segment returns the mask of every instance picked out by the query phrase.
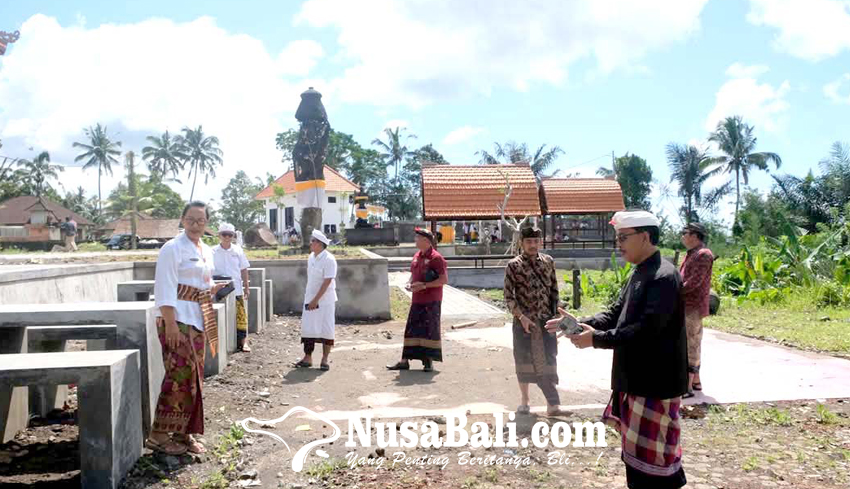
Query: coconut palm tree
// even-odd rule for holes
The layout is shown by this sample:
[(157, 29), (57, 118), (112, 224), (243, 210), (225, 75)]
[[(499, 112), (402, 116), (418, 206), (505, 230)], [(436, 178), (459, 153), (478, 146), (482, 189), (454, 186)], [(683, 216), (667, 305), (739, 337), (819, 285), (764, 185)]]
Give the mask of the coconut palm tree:
[[(382, 151), (381, 156), (388, 162), (388, 166), (391, 165), (395, 167), (395, 181), (398, 182), (398, 173), (401, 162), (414, 154), (403, 142), (401, 134), (407, 129), (405, 128), (396, 127), (395, 129), (385, 128), (384, 130), (387, 140), (386, 142), (378, 138), (373, 140), (372, 144), (378, 146)], [(409, 134), (404, 139), (416, 138), (414, 134)]]
[(166, 130), (160, 137), (154, 136), (148, 136), (146, 139), (152, 144), (142, 148), (142, 156), (143, 160), (147, 161), (149, 170), (152, 176), (156, 175), (164, 180), (167, 174), (171, 174), (173, 180), (181, 183), (177, 178), (178, 174), (182, 171), (184, 162), (188, 158), (181, 151), (177, 138), (175, 138)]
[(758, 140), (753, 134), (754, 127), (744, 123), (741, 116), (735, 116), (724, 119), (718, 123), (715, 131), (710, 134), (709, 141), (716, 143), (723, 155), (713, 158), (713, 162), (723, 171), (735, 175), (736, 194), (735, 217), (736, 224), (741, 200), (740, 183), (742, 178), (745, 185), (747, 185), (750, 171), (754, 169), (768, 171), (768, 163), (773, 162), (776, 168), (780, 168), (782, 161), (778, 154), (770, 152), (754, 152)]
[(699, 220), (697, 209), (704, 207), (710, 209), (715, 207), (720, 200), (731, 191), (731, 181), (704, 194), (703, 187), (710, 177), (720, 172), (721, 168), (710, 169), (713, 165), (713, 160), (705, 151), (691, 145), (687, 146), (670, 143), (666, 149), (668, 162), (671, 173), (671, 182), (676, 182), (679, 188), (678, 194), (683, 200), (681, 211), (686, 223)]
[(104, 173), (112, 176), (112, 170), (111, 165), (119, 163), (115, 156), (120, 155), (120, 150), (118, 149), (121, 145), (121, 141), (112, 141), (108, 135), (105, 126), (101, 126), (99, 123), (93, 128), (89, 127), (83, 131), (89, 139), (88, 143), (73, 142), (73, 147), (79, 148), (83, 149), (83, 153), (79, 154), (74, 161), (76, 162), (85, 161), (83, 168), (85, 170), (96, 167), (98, 171), (98, 212), (102, 213), (102, 203), (101, 180)]
[(53, 179), (58, 179), (58, 172), (64, 171), (64, 167), (60, 165), (50, 164), (50, 154), (46, 151), (44, 151), (31, 161), (27, 160), (19, 160), (18, 165), (24, 167), (25, 180), (37, 197), (41, 196), (43, 192), (51, 187), (48, 180)]
[(494, 143), (494, 151), (492, 154), (484, 150), (477, 151), (475, 155), (481, 155), (480, 164), (513, 164), (528, 163), (535, 175), (541, 178), (549, 176), (553, 176), (559, 172), (557, 171), (550, 175), (544, 175), (544, 173), (555, 161), (564, 152), (560, 147), (555, 146), (547, 150), (545, 144), (536, 149), (533, 155), (529, 153), (528, 145), (524, 143), (520, 144), (512, 141), (509, 141), (503, 145), (498, 143)]
[(223, 164), (222, 153), (217, 136), (205, 136), (201, 124), (195, 130), (185, 126), (182, 130), (183, 134), (176, 137), (180, 153), (184, 156), (185, 162), (189, 162), (189, 175), (194, 174), (189, 202), (193, 199), (196, 182), (199, 173), (204, 174), (204, 184), (208, 183), (210, 177), (215, 177), (215, 167)]

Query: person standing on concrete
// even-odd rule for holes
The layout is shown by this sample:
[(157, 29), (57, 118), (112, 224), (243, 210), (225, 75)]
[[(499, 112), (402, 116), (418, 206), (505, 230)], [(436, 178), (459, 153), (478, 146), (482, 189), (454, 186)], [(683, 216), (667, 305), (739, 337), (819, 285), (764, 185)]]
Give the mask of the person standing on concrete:
[(217, 317), (213, 307), (212, 298), (223, 285), (213, 283), (214, 258), (212, 249), (201, 241), (209, 218), (208, 209), (203, 202), (193, 201), (184, 207), (181, 219), (185, 232), (165, 243), (159, 252), (155, 274), (155, 304), (158, 309), (157, 326), (165, 372), (156, 409), (152, 431), (146, 445), (150, 448), (173, 456), (187, 452), (204, 453), (207, 449), (191, 435), (204, 433), (204, 418), (202, 392), (206, 342), (215, 356), (218, 350)]
[(65, 222), (60, 225), (60, 231), (62, 232), (66, 251), (77, 251), (78, 248), (75, 242), (77, 231), (77, 223), (69, 217), (65, 217)]
[[(682, 463), (680, 407), (682, 397), (687, 391), (687, 349), (681, 276), (672, 263), (662, 259), (657, 247), (660, 221), (647, 211), (616, 212), (612, 220), (622, 257), (637, 266), (614, 304), (606, 312), (577, 320), (584, 330), (571, 336), (560, 332), (578, 348), (593, 348), (614, 349), (611, 378), (612, 395), (602, 417), (603, 421), (620, 431), (622, 445), (621, 457), (625, 464), (627, 484), (630, 489), (678, 489), (687, 483)], [(562, 317), (548, 322), (545, 327), (551, 332), (557, 332), (560, 319), (570, 315), (561, 309)]]
[(680, 273), (682, 277), (682, 293), (685, 309), (685, 324), (687, 333), (689, 385), (688, 393), (683, 397), (694, 397), (694, 391), (702, 391), (702, 386), (700, 377), (701, 351), (701, 342), (703, 334), (703, 319), (709, 315), (709, 300), (714, 256), (705, 244), (707, 233), (705, 226), (695, 222), (687, 225), (682, 232), (681, 241), (688, 251), (685, 258), (680, 267)]
[(401, 361), (385, 367), (389, 370), (410, 370), (409, 360), (422, 360), (425, 372), (433, 372), (433, 361), (442, 361), (441, 332), (441, 304), (443, 293), (443, 286), (448, 283), (446, 261), (435, 248), (436, 244), (435, 238), (429, 230), (416, 228), (415, 244), (418, 250), (412, 259), (410, 279), (405, 288), (413, 293), (404, 335), (404, 343)]
[(321, 343), (323, 347), (323, 354), (320, 364), (321, 370), (326, 371), (330, 369), (328, 358), (334, 344), (335, 334), (335, 306), (337, 299), (335, 278), (337, 273), (337, 264), (333, 255), (326, 249), (330, 242), (326, 235), (318, 230), (313, 230), (310, 242), (311, 253), (308, 258), (307, 281), (304, 300), (305, 304), (302, 316), (301, 339), (304, 351), (304, 357), (294, 365), (299, 368), (304, 368), (312, 366), (312, 356), (316, 343)]
[(247, 343), (248, 323), (247, 309), (245, 303), (250, 294), (248, 275), (249, 262), (241, 246), (233, 242), (236, 235), (235, 227), (228, 223), (223, 223), (219, 229), (220, 244), (213, 247), (215, 274), (229, 276), (233, 282), (236, 304), (237, 351), (250, 352), (251, 350)]
[(536, 383), (546, 397), (548, 415), (564, 414), (560, 409), (560, 400), (556, 387), (559, 381), (557, 371), (557, 337), (545, 330), (545, 322), (557, 315), (559, 296), (555, 265), (552, 257), (538, 252), (541, 242), (541, 230), (531, 227), (524, 227), (521, 232), (522, 253), (507, 264), (504, 282), (504, 295), (507, 309), (513, 316), (513, 347), (515, 366), (521, 397), (518, 414), (530, 414), (529, 383)]

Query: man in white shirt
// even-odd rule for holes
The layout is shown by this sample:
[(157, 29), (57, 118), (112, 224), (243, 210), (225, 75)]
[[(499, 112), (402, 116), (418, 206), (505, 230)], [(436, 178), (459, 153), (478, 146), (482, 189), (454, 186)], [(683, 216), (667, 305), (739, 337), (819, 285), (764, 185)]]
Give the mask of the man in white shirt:
[(249, 297), (249, 290), (248, 269), (250, 265), (242, 248), (233, 242), (236, 235), (235, 227), (228, 223), (224, 223), (220, 226), (219, 233), (220, 244), (213, 247), (215, 274), (229, 276), (232, 280), (236, 297), (237, 351), (251, 352), (251, 348), (247, 344), (248, 318), (245, 302)]
[(335, 304), (337, 299), (335, 278), (337, 271), (337, 264), (335, 258), (326, 249), (330, 241), (320, 230), (314, 230), (311, 236), (310, 245), (311, 253), (308, 259), (308, 279), (305, 292), (305, 304), (302, 316), (302, 342), (304, 346), (304, 357), (294, 365), (298, 367), (312, 367), (312, 355), (316, 343), (321, 343), (323, 347), (323, 355), (320, 365), (322, 370), (329, 371), (328, 357), (334, 343), (335, 321)]

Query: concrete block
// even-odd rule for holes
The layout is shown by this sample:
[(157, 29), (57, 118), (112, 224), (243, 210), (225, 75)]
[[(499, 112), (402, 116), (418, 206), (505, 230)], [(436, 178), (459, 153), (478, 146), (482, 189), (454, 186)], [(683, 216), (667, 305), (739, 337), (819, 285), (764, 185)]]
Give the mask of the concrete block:
[[(261, 311), (265, 311), (266, 293), (265, 291), (266, 287), (266, 272), (265, 268), (249, 268), (248, 270), (250, 287), (258, 287), (260, 290), (260, 307)], [(262, 322), (265, 323), (265, 312), (262, 316)]]
[[(140, 351), (142, 416), (144, 434), (148, 434), (153, 422), (153, 416), (164, 376), (164, 369), (161, 350), (155, 322), (157, 311), (153, 303), (147, 302), (81, 302), (57, 304), (0, 304), (0, 338), (5, 337), (9, 327), (15, 328), (48, 324), (53, 325), (70, 325), (113, 324), (117, 326), (117, 348), (126, 349), (136, 349)], [(0, 424), (4, 421), (0, 415)]]
[(246, 302), (248, 318), (248, 333), (259, 333), (263, 328), (264, 323), (263, 319), (262, 300), (262, 289), (259, 287), (250, 287), (249, 290), (250, 291), (248, 301)]
[(208, 341), (205, 342), (204, 376), (207, 377), (217, 375), (224, 372), (227, 365), (227, 340), (226, 336), (227, 332), (227, 324), (225, 304), (219, 303), (213, 305), (218, 319), (218, 349), (214, 357)]
[(236, 351), (237, 344), (236, 327), (236, 297), (235, 292), (230, 294), (221, 302), (225, 305), (226, 327), (224, 334), (220, 334), (221, 339), (225, 341), (225, 347), (228, 354)]
[(265, 307), (264, 309), (266, 313), (265, 320), (268, 322), (272, 320), (274, 314), (273, 285), (273, 281), (270, 279), (266, 279), (264, 283), (265, 283), (265, 293), (264, 297), (265, 303)]
[(116, 287), (117, 293), (117, 301), (122, 302), (147, 301), (151, 300), (154, 289), (154, 280), (132, 280), (118, 283)]
[[(14, 438), (18, 431), (26, 428), (29, 420), (28, 399), (28, 386), (14, 386), (10, 383), (0, 382), (0, 443), (5, 443)], [(28, 341), (26, 327), (7, 327), (0, 329), (0, 358), (4, 358), (4, 354), (17, 354), (28, 353)]]
[(0, 355), (0, 385), (70, 384), (75, 383), (78, 387), (79, 409), (78, 413), (81, 477), (81, 486), (85, 488), (102, 488), (117, 489), (122, 479), (132, 468), (141, 455), (144, 436), (142, 431), (140, 356), (138, 350), (114, 350), (101, 352), (77, 352)]
[[(81, 325), (77, 326), (27, 326), (28, 346), (29, 353), (65, 352), (67, 340), (84, 340), (103, 342), (103, 350), (114, 350), (117, 338), (117, 325)], [(67, 399), (68, 385), (38, 385), (29, 387), (29, 410), (31, 414), (43, 417), (55, 409), (62, 409)]]

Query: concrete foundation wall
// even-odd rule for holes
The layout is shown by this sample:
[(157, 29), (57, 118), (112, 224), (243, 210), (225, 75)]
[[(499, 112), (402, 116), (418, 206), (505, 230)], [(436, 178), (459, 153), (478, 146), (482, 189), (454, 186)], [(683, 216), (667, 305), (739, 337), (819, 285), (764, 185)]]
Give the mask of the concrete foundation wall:
[(16, 266), (0, 267), (0, 304), (39, 304), (85, 302), (112, 302), (117, 300), (117, 283), (133, 280), (134, 272), (133, 263), (105, 263), (103, 264), (68, 265)]

